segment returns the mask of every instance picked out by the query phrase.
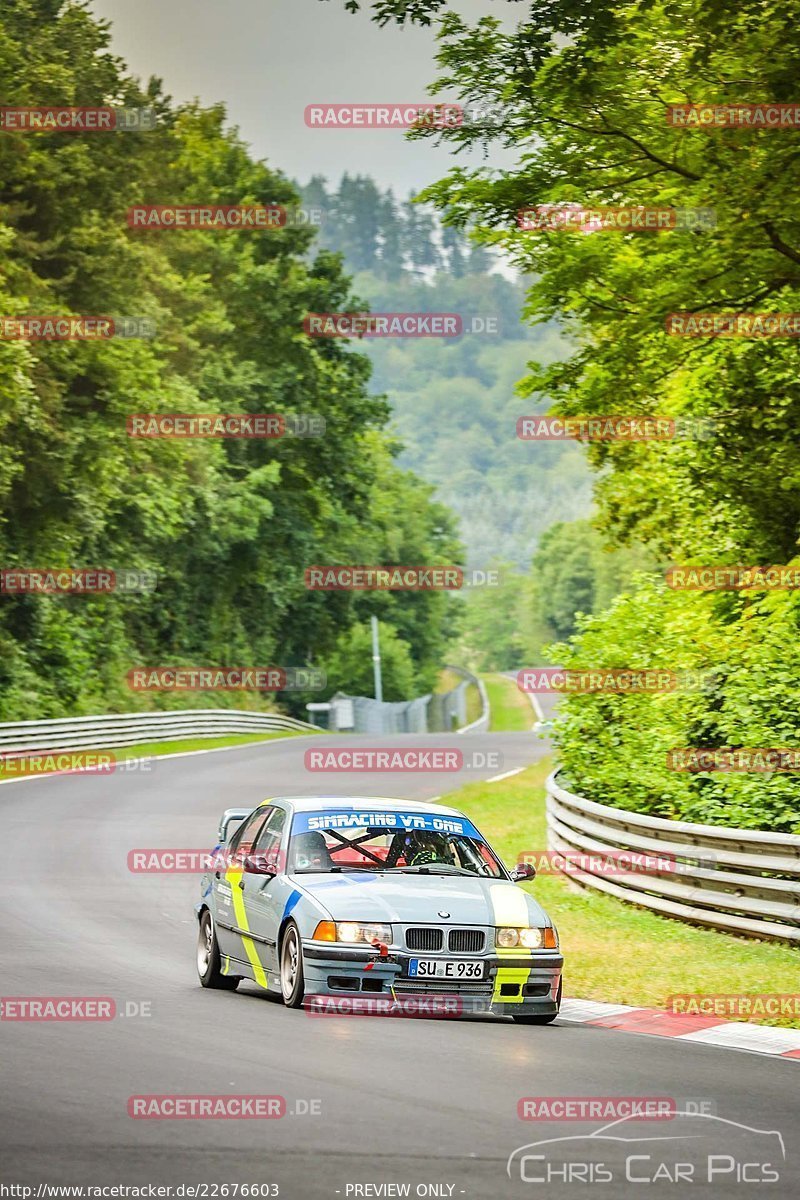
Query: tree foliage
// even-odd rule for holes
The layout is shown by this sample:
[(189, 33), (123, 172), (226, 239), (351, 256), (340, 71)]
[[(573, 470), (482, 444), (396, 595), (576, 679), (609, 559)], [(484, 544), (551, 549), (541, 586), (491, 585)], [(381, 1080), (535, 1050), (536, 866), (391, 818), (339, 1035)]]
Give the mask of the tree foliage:
[[(516, 386), (532, 357), (545, 364), (565, 355), (568, 347), (553, 323), (531, 330), (520, 320), (525, 297), (524, 283), (495, 270), (497, 258), (459, 229), (426, 219), (420, 227), (418, 204), (396, 201), (390, 190), (383, 194), (370, 177), (343, 178), (337, 188), (316, 175), (302, 190), (305, 205), (324, 212), (320, 236), (324, 245), (342, 255), (346, 269), (355, 272), (353, 288), (373, 311), (456, 312), (470, 330), (474, 319), (484, 331), (449, 339), (365, 339), (363, 346), (374, 367), (373, 382), (392, 407), (393, 425), (403, 446), (400, 462), (436, 486), (438, 496), (456, 513), (468, 564), (485, 569), (491, 558), (506, 558), (525, 571), (541, 535), (558, 514), (563, 521), (583, 516), (590, 508), (590, 475), (582, 449), (574, 442), (520, 442), (515, 433), (519, 416), (547, 408), (549, 400), (543, 396), (520, 398)], [(354, 238), (353, 231), (361, 225), (369, 234), (366, 243)]]
[[(712, 437), (646, 443), (594, 443), (589, 452), (598, 474), (599, 524), (607, 539), (646, 544), (658, 559), (715, 563), (789, 562), (796, 555), (800, 530), (800, 389), (794, 338), (669, 337), (664, 322), (671, 312), (796, 312), (800, 306), (800, 220), (795, 133), (792, 129), (678, 127), (668, 121), (668, 106), (795, 103), (799, 33), (795, 9), (772, 0), (750, 8), (728, 0), (634, 0), (535, 0), (518, 6), (519, 22), (511, 30), (490, 16), (472, 26), (447, 5), (377, 1), (365, 7), (378, 22), (439, 20), (439, 76), (430, 89), (436, 97), (463, 102), (467, 117), (460, 126), (414, 130), (459, 148), (495, 141), (517, 156), (511, 170), (457, 169), (424, 193), (455, 227), (474, 226), (487, 245), (501, 246), (534, 282), (525, 311), (532, 322), (559, 320), (573, 350), (565, 360), (534, 365), (523, 386), (532, 395), (549, 395), (561, 415), (669, 415), (712, 420)], [(672, 747), (797, 747), (800, 737), (793, 698), (800, 678), (797, 599), (794, 593), (734, 596), (675, 593), (644, 575), (606, 611), (585, 619), (571, 642), (552, 650), (566, 666), (706, 666), (718, 682), (692, 695), (576, 696), (565, 702), (559, 750), (574, 783), (596, 799), (660, 814), (767, 828), (796, 829), (800, 787), (792, 774), (689, 776), (667, 770), (664, 753)], [(714, 210), (713, 228), (591, 233), (521, 229), (517, 214), (538, 204)], [(587, 552), (577, 546), (556, 573), (552, 619), (567, 629), (570, 604), (589, 606)]]
[(573, 786), (593, 799), (635, 811), (680, 820), (800, 833), (797, 776), (789, 772), (685, 771), (668, 768), (668, 753), (674, 749), (784, 748), (800, 746), (800, 722), (795, 701), (800, 670), (800, 640), (797, 636), (800, 600), (794, 593), (775, 593), (762, 597), (671, 593), (657, 576), (642, 575), (631, 592), (620, 595), (604, 613), (581, 620), (579, 636), (570, 643), (553, 646), (551, 652), (560, 665), (582, 671), (604, 667), (685, 672), (693, 687), (662, 693), (619, 694), (607, 692), (570, 696), (560, 707), (560, 759)]
[[(690, 339), (666, 335), (663, 321), (672, 311), (794, 311), (800, 275), (796, 204), (788, 182), (797, 175), (793, 134), (785, 130), (675, 128), (667, 123), (668, 104), (793, 101), (799, 36), (794, 11), (773, 1), (751, 10), (726, 0), (649, 0), (631, 4), (564, 3), (519, 5), (521, 22), (509, 32), (490, 16), (471, 26), (451, 10), (440, 21), (439, 77), (431, 88), (435, 95), (464, 102), (468, 118), (459, 127), (415, 130), (414, 137), (435, 137), (456, 148), (493, 139), (518, 154), (513, 170), (457, 169), (422, 195), (444, 209), (447, 221), (479, 228), (538, 281), (529, 296), (528, 316), (535, 321), (558, 318), (574, 335), (574, 355), (530, 374), (527, 387), (553, 396), (563, 414), (691, 414), (718, 421), (716, 439), (642, 446), (595, 445), (590, 452), (596, 465), (609, 467), (597, 489), (608, 527), (617, 536), (657, 541), (667, 553), (736, 553), (780, 560), (793, 553), (800, 525), (800, 480), (795, 432), (800, 413), (795, 344), (791, 339)], [(716, 228), (655, 233), (604, 231), (591, 236), (518, 229), (517, 214), (535, 204), (571, 201), (593, 205), (710, 208), (716, 212)], [(418, 20), (413, 4), (375, 6), (375, 15)]]
[[(394, 464), (395, 444), (382, 432), (389, 411), (384, 400), (369, 393), (370, 362), (343, 343), (307, 337), (302, 330), (306, 312), (353, 308), (349, 282), (336, 255), (312, 247), (313, 233), (295, 226), (272, 232), (133, 231), (126, 225), (126, 210), (136, 203), (298, 204), (299, 196), (279, 171), (253, 159), (220, 107), (174, 106), (154, 80), (142, 89), (108, 50), (109, 32), (82, 3), (7, 0), (0, 21), (0, 61), (5, 93), (16, 105), (151, 106), (158, 112), (157, 130), (139, 133), (4, 132), (0, 138), (0, 300), (3, 314), (102, 314), (151, 318), (156, 337), (95, 342), (0, 342), (0, 561), (3, 567), (139, 567), (156, 572), (159, 588), (150, 596), (3, 596), (0, 608), (0, 715), (9, 720), (159, 703), (187, 705), (187, 696), (140, 697), (123, 682), (129, 667), (147, 664), (300, 665), (323, 660), (375, 604), (388, 621), (395, 617), (422, 683), (435, 671), (448, 626), (445, 597), (320, 594), (304, 589), (303, 568), (319, 562), (423, 562), (459, 556), (449, 515), (430, 500), (430, 490)], [(325, 437), (258, 441), (130, 439), (125, 418), (136, 412), (319, 414), (328, 423)], [(192, 703), (248, 703), (242, 694), (192, 697)]]
[(432, 207), (416, 203), (412, 195), (400, 201), (391, 189), (381, 190), (371, 176), (352, 176), (345, 172), (336, 186), (330, 186), (325, 176), (315, 175), (299, 189), (309, 211), (318, 210), (320, 223), (318, 244), (342, 255), (347, 269), (354, 273), (369, 272), (381, 280), (395, 281), (429, 277), (438, 271), (458, 277), (488, 272), (491, 262), (486, 250), (459, 230), (442, 226)]

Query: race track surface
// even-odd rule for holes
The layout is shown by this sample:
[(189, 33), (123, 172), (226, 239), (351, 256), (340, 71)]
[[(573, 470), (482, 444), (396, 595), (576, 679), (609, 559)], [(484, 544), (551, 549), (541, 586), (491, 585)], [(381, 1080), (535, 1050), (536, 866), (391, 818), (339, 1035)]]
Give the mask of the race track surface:
[[(625, 1144), (609, 1143), (599, 1157), (615, 1171), (613, 1183), (593, 1182), (589, 1194), (597, 1197), (788, 1196), (800, 1193), (800, 1073), (796, 1064), (755, 1055), (565, 1024), (539, 1028), (490, 1019), (315, 1018), (285, 1008), (246, 983), (234, 995), (200, 990), (195, 973), (197, 875), (134, 875), (126, 860), (134, 847), (211, 847), (223, 808), (254, 804), (267, 796), (317, 793), (433, 798), (471, 778), (488, 777), (535, 760), (549, 748), (529, 733), (457, 737), (394, 738), (391, 742), (501, 751), (503, 764), (456, 775), (312, 775), (303, 768), (304, 750), (332, 739), (301, 738), (155, 762), (151, 772), (47, 779), (0, 786), (0, 811), (4, 848), (3, 996), (98, 995), (151, 1006), (151, 1016), (123, 1016), (107, 1023), (0, 1022), (3, 1085), (0, 1091), (0, 1154), (5, 1184), (275, 1184), (287, 1200), (407, 1194), (462, 1197), (584, 1196), (589, 1181), (546, 1185), (508, 1178), (505, 1165), (512, 1150), (534, 1141), (592, 1132), (599, 1122), (535, 1124), (518, 1118), (517, 1101), (524, 1096), (663, 1096), (707, 1103), (721, 1117), (756, 1130), (781, 1131), (786, 1153), (776, 1185), (736, 1182), (742, 1164), (719, 1170), (718, 1183), (625, 1183)], [(282, 1094), (289, 1112), (279, 1120), (134, 1120), (126, 1114), (130, 1094)], [(760, 1147), (776, 1140), (742, 1131), (737, 1137), (745, 1158), (764, 1157)], [(648, 1142), (632, 1174), (652, 1172), (663, 1153)], [(651, 1122), (626, 1136), (664, 1137), (670, 1123)], [(718, 1127), (716, 1154), (730, 1154), (733, 1127)], [(370, 1189), (367, 1185), (410, 1185), (410, 1191)], [(361, 738), (362, 745), (386, 745), (389, 739)]]

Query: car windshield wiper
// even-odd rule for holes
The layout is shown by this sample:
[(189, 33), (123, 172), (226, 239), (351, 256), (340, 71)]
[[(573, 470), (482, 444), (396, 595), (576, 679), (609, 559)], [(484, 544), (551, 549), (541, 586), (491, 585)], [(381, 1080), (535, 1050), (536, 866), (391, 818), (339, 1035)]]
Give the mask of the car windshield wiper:
[(291, 873), (295, 874), (318, 873), (362, 872), (364, 871), (372, 873), (377, 870), (383, 870), (384, 868), (373, 867), (360, 865), (349, 866), (347, 865), (332, 865), (331, 867), (325, 868), (297, 868)]
[(418, 873), (443, 875), (466, 875), (473, 878), (479, 878), (478, 873), (464, 868), (442, 864), (432, 863), (413, 866), (395, 867), (385, 869), (388, 871), (402, 873)]

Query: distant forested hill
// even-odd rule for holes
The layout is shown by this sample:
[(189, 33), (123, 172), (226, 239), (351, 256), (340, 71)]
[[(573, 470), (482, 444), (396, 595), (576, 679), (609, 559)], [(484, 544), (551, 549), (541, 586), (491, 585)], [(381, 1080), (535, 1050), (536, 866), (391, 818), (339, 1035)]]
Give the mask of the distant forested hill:
[(496, 324), (498, 333), (466, 334), (458, 338), (365, 339), (360, 345), (374, 364), (373, 389), (386, 394), (393, 410), (394, 426), (405, 449), (399, 461), (437, 487), (439, 497), (458, 514), (470, 565), (481, 566), (498, 557), (527, 569), (542, 533), (554, 523), (584, 517), (590, 508), (591, 482), (583, 452), (575, 443), (521, 443), (515, 435), (518, 415), (549, 408), (548, 399), (522, 400), (514, 392), (531, 359), (546, 364), (566, 355), (566, 349), (554, 324), (528, 328), (520, 322), (524, 286), (498, 273), (487, 250), (470, 243), (463, 233), (439, 225), (429, 209), (380, 191), (371, 178), (344, 175), (337, 186), (317, 176), (301, 189), (305, 205), (323, 210), (324, 218), (317, 238), (325, 247), (343, 254), (346, 268), (354, 273), (353, 292), (373, 311), (440, 311), (487, 318)]

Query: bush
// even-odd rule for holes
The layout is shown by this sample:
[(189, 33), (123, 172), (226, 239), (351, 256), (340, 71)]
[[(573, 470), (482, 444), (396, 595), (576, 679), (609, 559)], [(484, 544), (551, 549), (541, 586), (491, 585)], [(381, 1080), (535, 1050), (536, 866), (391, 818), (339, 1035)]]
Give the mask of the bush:
[(653, 575), (638, 575), (631, 590), (619, 596), (605, 613), (582, 619), (579, 633), (569, 641), (549, 648), (554, 661), (565, 667), (583, 670), (600, 667), (708, 672), (708, 682), (700, 689), (659, 694), (575, 693), (564, 698), (555, 735), (568, 784), (591, 800), (655, 816), (736, 827), (800, 833), (800, 781), (795, 774), (783, 772), (678, 772), (667, 767), (667, 752), (675, 748), (800, 748), (800, 714), (797, 703), (797, 680), (800, 675), (800, 597), (795, 593), (675, 593)]

